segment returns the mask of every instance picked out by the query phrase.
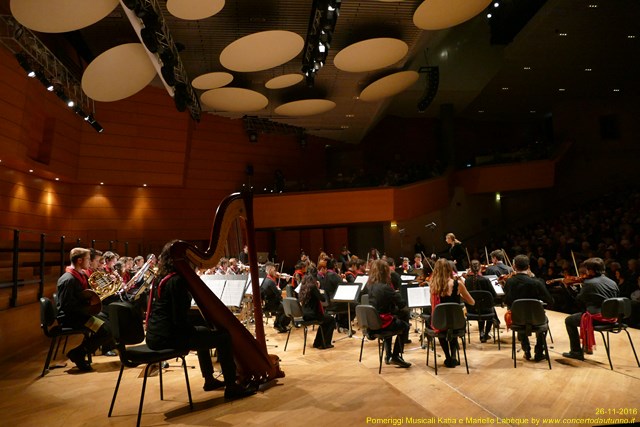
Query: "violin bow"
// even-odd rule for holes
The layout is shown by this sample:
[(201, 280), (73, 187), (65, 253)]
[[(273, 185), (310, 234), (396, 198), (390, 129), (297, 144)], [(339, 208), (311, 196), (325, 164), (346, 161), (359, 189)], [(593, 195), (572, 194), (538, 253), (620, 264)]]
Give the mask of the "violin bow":
[(502, 247), (501, 250), (506, 260), (508, 265), (512, 268), (513, 268), (513, 266), (506, 252)]
[(467, 248), (465, 245), (465, 250), (467, 257), (469, 265), (471, 265), (471, 261), (469, 253)]
[(490, 262), (488, 253), (486, 245), (484, 248), (485, 250), (485, 261), (488, 266)]
[(576, 276), (580, 276), (577, 265), (573, 250), (571, 250), (571, 254), (574, 266), (576, 272)]

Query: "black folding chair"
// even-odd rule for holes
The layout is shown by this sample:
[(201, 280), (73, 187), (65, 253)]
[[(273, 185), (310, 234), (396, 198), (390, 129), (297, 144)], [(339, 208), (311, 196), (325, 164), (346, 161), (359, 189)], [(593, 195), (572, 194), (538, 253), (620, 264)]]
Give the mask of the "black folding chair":
[[(303, 355), (305, 355), (308, 330), (308, 327), (314, 325), (320, 325), (321, 321), (319, 320), (304, 320), (302, 309), (299, 302), (296, 298), (285, 297), (282, 302), (285, 314), (290, 318), (292, 322), (288, 332), (287, 338), (284, 349), (286, 352), (291, 331), (295, 325), (303, 327), (304, 334), (303, 351)], [(320, 328), (321, 335), (324, 348), (326, 344), (322, 328)]]
[[(637, 363), (640, 368), (640, 363), (630, 335), (627, 329), (628, 326), (622, 321), (631, 315), (631, 299), (624, 297), (610, 298), (605, 300), (602, 305), (601, 312), (603, 318), (617, 319), (612, 323), (594, 325), (594, 330), (599, 332), (602, 336), (606, 351), (611, 370), (613, 369), (610, 353), (611, 348), (609, 338), (609, 333), (617, 334), (624, 330), (627, 335)], [(604, 331), (607, 334), (605, 339)]]
[(356, 317), (362, 329), (362, 337), (359, 361), (361, 362), (363, 351), (365, 336), (370, 340), (377, 340), (378, 345), (379, 367), (379, 375), (381, 372), (382, 362), (384, 351), (384, 341), (388, 338), (401, 334), (403, 330), (395, 330), (381, 331), (382, 325), (379, 314), (373, 306), (360, 304), (355, 307)]
[(109, 317), (113, 334), (119, 354), (121, 366), (108, 414), (111, 417), (123, 372), (125, 367), (135, 367), (145, 363), (144, 376), (141, 393), (137, 421), (137, 427), (140, 423), (147, 379), (152, 365), (158, 366), (160, 390), (160, 399), (163, 400), (163, 387), (161, 362), (172, 359), (181, 358), (184, 371), (190, 408), (193, 409), (193, 405), (185, 357), (189, 351), (184, 349), (179, 350), (175, 349), (152, 350), (145, 344), (140, 344), (145, 338), (143, 326), (139, 311), (132, 303), (118, 302), (109, 304)]
[(542, 301), (535, 299), (519, 299), (514, 301), (511, 307), (512, 325), (511, 323), (512, 335), (512, 356), (514, 363), (514, 369), (516, 366), (516, 352), (515, 348), (517, 332), (523, 333), (529, 336), (533, 333), (540, 333), (544, 337), (543, 346), (544, 353), (549, 365), (549, 369), (551, 369), (551, 365), (548, 348), (546, 340), (547, 334), (549, 330), (548, 320), (545, 314), (544, 306)]
[(496, 343), (496, 335), (497, 337), (498, 348), (500, 351), (500, 345), (499, 326), (496, 321), (493, 296), (489, 291), (483, 290), (473, 290), (469, 292), (475, 301), (475, 305), (471, 306), (466, 304), (467, 310), (467, 327), (468, 341), (470, 344), (470, 321), (474, 321), (483, 320), (491, 323), (493, 332), (493, 342)]
[[(442, 303), (437, 305), (431, 314), (432, 318), (431, 322), (434, 328), (438, 329), (441, 332), (437, 332), (433, 329), (425, 326), (424, 330), (429, 342), (427, 349), (426, 364), (428, 367), (430, 349), (433, 350), (434, 357), (435, 375), (438, 371), (435, 346), (436, 347), (435, 338), (443, 338), (449, 341), (461, 339), (467, 374), (469, 374), (468, 363), (466, 353), (466, 343), (465, 339), (466, 329), (466, 322), (463, 309), (464, 305), (452, 302)], [(459, 358), (459, 347), (458, 349), (458, 360)]]
[[(65, 336), (65, 340), (72, 335), (80, 335), (87, 336), (90, 332), (85, 329), (77, 329), (66, 327), (64, 327), (57, 323), (56, 314), (56, 310), (50, 299), (45, 297), (39, 299), (40, 307), (41, 328), (46, 336), (51, 339), (50, 346), (41, 375), (42, 378), (49, 369), (53, 354), (53, 360), (56, 357), (61, 338)], [(88, 354), (89, 362), (91, 362), (91, 355)], [(54, 352), (54, 346), (55, 348), (55, 355)]]

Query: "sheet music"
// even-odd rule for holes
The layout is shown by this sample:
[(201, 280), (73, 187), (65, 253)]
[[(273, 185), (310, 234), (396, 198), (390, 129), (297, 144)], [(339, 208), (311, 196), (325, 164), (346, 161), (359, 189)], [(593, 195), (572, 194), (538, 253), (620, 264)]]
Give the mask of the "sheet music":
[(367, 275), (358, 275), (360, 276), (356, 276), (354, 283), (357, 283), (361, 285), (360, 288), (360, 289), (364, 289), (365, 286), (368, 281), (369, 276)]
[(246, 278), (227, 280), (225, 286), (222, 301), (226, 306), (239, 307), (241, 306), (244, 295), (245, 286), (247, 281)]
[(401, 275), (400, 275), (402, 283), (403, 282), (410, 282), (415, 280), (417, 276), (413, 275), (409, 275), (403, 274)]
[(490, 280), (491, 283), (495, 291), (498, 296), (505, 295), (503, 288), (498, 283), (498, 276), (494, 275), (487, 275), (483, 277), (485, 277)]
[[(252, 282), (251, 275), (248, 276), (247, 286), (245, 292), (246, 295), (253, 295)], [(259, 286), (261, 286), (263, 281), (264, 281), (264, 277), (259, 277)]]
[(212, 275), (203, 275), (199, 277), (213, 293), (221, 300), (224, 290), (226, 280), (220, 278), (220, 276)]
[(409, 287), (406, 289), (407, 293), (407, 304), (409, 308), (425, 307), (430, 306), (430, 289), (428, 285), (423, 287)]
[(340, 302), (355, 302), (359, 291), (361, 286), (356, 285), (340, 284), (337, 288), (334, 296), (332, 300)]

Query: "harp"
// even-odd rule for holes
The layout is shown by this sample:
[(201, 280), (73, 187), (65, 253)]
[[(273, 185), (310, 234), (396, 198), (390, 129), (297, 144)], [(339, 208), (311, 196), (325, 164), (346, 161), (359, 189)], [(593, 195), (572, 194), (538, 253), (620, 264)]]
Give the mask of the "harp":
[[(204, 252), (184, 241), (176, 241), (169, 250), (176, 271), (184, 277), (191, 293), (205, 319), (218, 328), (226, 329), (232, 337), (234, 357), (238, 368), (238, 377), (243, 384), (259, 384), (286, 375), (280, 370), (278, 356), (268, 354), (266, 344), (262, 315), (258, 273), (258, 268), (253, 217), (253, 200), (251, 191), (244, 191), (240, 193), (234, 193), (225, 198), (218, 207), (215, 215), (208, 249)], [(232, 225), (237, 218), (244, 224), (245, 236), (249, 251), (249, 261), (253, 299), (254, 318), (261, 320), (255, 322), (255, 338), (247, 329), (201, 280), (193, 268), (194, 265), (200, 268), (214, 264), (224, 255), (224, 245)]]

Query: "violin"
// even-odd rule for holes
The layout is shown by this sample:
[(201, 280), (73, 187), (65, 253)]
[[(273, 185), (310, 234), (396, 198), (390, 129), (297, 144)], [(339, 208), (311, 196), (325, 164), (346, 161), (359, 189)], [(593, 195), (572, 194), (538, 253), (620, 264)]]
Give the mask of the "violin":
[(549, 285), (554, 283), (559, 282), (566, 286), (576, 286), (580, 285), (587, 279), (593, 277), (587, 274), (581, 274), (583, 275), (576, 276), (566, 275), (561, 278), (551, 279), (546, 281), (546, 284)]

